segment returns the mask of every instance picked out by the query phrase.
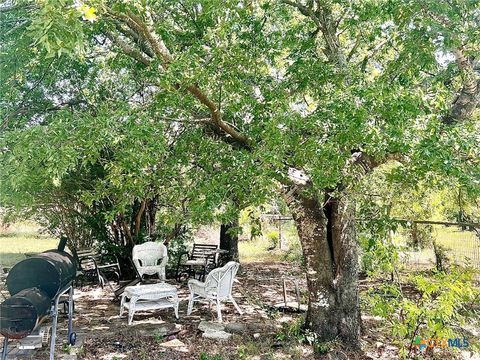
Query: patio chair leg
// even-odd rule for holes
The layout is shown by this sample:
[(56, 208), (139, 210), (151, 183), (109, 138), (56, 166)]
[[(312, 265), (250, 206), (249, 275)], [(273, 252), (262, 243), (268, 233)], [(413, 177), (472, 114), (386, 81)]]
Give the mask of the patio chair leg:
[(134, 312), (134, 311), (129, 310), (128, 317), (128, 325), (131, 325), (133, 320)]
[(230, 300), (233, 304), (237, 310), (242, 316), (243, 312), (239, 306), (234, 299), (233, 296), (230, 296), (229, 298)]
[(194, 299), (194, 295), (195, 294), (191, 293), (189, 299), (187, 311), (187, 315), (190, 315), (193, 309)]
[(124, 311), (125, 300), (125, 296), (123, 295), (121, 299), (120, 309), (120, 313), (119, 316), (121, 317), (123, 315)]
[(217, 310), (218, 322), (221, 323), (222, 323), (222, 318), (221, 311), (220, 302), (217, 298), (216, 304)]
[(99, 271), (97, 269), (96, 274), (96, 275), (98, 283), (101, 287), (102, 289), (103, 287), (102, 278)]

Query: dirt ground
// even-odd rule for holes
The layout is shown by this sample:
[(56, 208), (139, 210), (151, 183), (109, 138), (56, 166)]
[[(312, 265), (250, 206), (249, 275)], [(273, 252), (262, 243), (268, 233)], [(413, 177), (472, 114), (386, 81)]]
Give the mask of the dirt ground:
[[(78, 340), (76, 346), (70, 347), (65, 344), (67, 324), (67, 319), (63, 315), (60, 319), (56, 351), (57, 359), (117, 360), (122, 359), (198, 359), (205, 360), (252, 359), (398, 359), (398, 349), (390, 343), (387, 332), (382, 328), (380, 319), (364, 315), (363, 320), (362, 351), (354, 353), (338, 348), (328, 354), (315, 357), (311, 346), (302, 344), (296, 339), (289, 339), (281, 336), (285, 328), (301, 321), (302, 313), (284, 313), (275, 309), (274, 305), (283, 302), (282, 277), (286, 278), (288, 301), (296, 300), (294, 280), (297, 281), (303, 303), (305, 303), (305, 293), (306, 283), (300, 267), (290, 264), (268, 263), (257, 263), (242, 266), (235, 283), (233, 295), (244, 312), (241, 316), (231, 304), (223, 305), (222, 312), (224, 323), (242, 324), (239, 330), (230, 339), (222, 341), (204, 338), (198, 327), (200, 321), (216, 321), (214, 307), (210, 310), (208, 305), (196, 303), (191, 317), (186, 315), (188, 292), (187, 284), (179, 284), (172, 281), (166, 281), (177, 286), (180, 302), (180, 319), (175, 319), (173, 309), (167, 309), (135, 313), (132, 325), (127, 325), (126, 314), (119, 316), (119, 300), (113, 299), (113, 294), (108, 288), (102, 289), (96, 286), (89, 286), (75, 290), (75, 308), (74, 327)], [(32, 354), (20, 358), (39, 359), (48, 359), (48, 346)], [(175, 339), (181, 342), (179, 346), (172, 348), (161, 346), (167, 342)], [(362, 279), (360, 288), (365, 289), (373, 285)]]

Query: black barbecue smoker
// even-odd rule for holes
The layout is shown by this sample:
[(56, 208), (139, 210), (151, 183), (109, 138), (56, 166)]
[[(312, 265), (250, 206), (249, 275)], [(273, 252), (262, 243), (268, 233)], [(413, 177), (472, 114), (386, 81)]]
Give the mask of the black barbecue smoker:
[(22, 339), (30, 335), (45, 320), (50, 316), (52, 320), (52, 330), (50, 342), (50, 360), (54, 360), (56, 334), (58, 318), (59, 303), (62, 295), (68, 294), (68, 341), (72, 346), (77, 338), (72, 329), (73, 305), (73, 281), (75, 280), (77, 267), (73, 257), (64, 251), (66, 243), (66, 238), (61, 238), (58, 250), (50, 250), (30, 257), (17, 263), (9, 272), (6, 281), (6, 285), (11, 297), (5, 300), (0, 306), (0, 333), (5, 337), (1, 360), (5, 360), (7, 356), (9, 339)]

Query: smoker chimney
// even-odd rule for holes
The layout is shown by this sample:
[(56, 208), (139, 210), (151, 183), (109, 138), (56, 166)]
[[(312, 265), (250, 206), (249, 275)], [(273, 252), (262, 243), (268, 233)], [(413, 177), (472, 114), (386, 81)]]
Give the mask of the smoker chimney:
[(57, 250), (63, 252), (65, 249), (67, 242), (67, 237), (63, 236), (60, 239), (60, 240)]

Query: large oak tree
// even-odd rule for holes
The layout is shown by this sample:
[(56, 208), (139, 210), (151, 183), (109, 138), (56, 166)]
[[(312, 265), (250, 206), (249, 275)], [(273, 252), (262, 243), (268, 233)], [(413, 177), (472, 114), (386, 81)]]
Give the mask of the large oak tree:
[[(309, 294), (306, 324), (324, 342), (339, 337), (349, 345), (359, 345), (360, 321), (357, 278), (358, 260), (355, 227), (355, 204), (351, 195), (361, 178), (386, 161), (400, 162), (395, 172), (406, 179), (453, 174), (468, 187), (478, 190), (478, 148), (478, 127), (475, 113), (480, 97), (478, 69), (479, 26), (476, 1), (316, 1), (312, 0), (244, 1), (187, 0), (175, 1), (41, 1), (6, 2), (0, 10), (3, 18), (1, 44), (2, 58), (1, 126), (4, 130), (5, 154), (11, 153), (12, 141), (35, 128), (54, 136), (53, 129), (70, 129), (62, 133), (63, 139), (77, 139), (77, 145), (63, 144), (71, 153), (59, 152), (64, 162), (54, 163), (46, 157), (52, 177), (61, 179), (86, 155), (96, 159), (101, 148), (131, 141), (136, 145), (121, 155), (133, 162), (138, 156), (143, 167), (133, 167), (150, 175), (160, 171), (158, 158), (169, 159), (161, 164), (167, 171), (194, 179), (199, 201), (193, 206), (202, 212), (223, 205), (223, 211), (259, 201), (275, 190), (283, 196), (295, 220), (303, 249)], [(131, 168), (124, 163), (109, 170), (108, 179), (87, 194), (93, 198), (129, 187), (146, 187), (124, 176)], [(167, 157), (165, 150), (172, 131), (181, 131)], [(110, 130), (117, 125), (122, 131), (99, 135), (97, 127)], [(95, 141), (88, 149), (83, 141), (93, 134)], [(142, 152), (142, 143), (151, 153)], [(36, 143), (43, 141), (37, 132)]]

